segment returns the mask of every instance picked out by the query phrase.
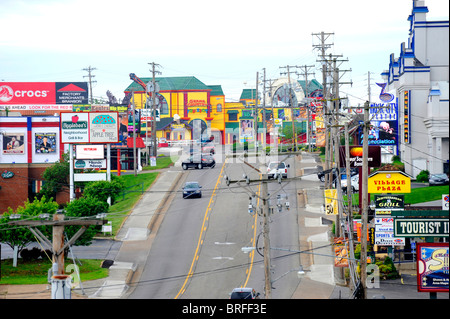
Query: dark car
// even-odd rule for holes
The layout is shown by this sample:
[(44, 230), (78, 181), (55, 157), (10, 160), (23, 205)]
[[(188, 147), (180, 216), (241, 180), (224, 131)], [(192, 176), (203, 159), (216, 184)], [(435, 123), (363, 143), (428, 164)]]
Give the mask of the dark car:
[[(325, 174), (328, 172), (322, 170), (317, 173), (317, 175), (320, 181), (323, 182), (325, 181)], [(359, 173), (359, 168), (350, 168), (350, 174), (351, 176), (358, 175)], [(333, 176), (333, 184), (337, 177), (337, 172), (336, 168), (333, 168), (329, 170), (328, 171), (329, 174), (332, 170)], [(340, 171), (341, 175), (344, 174), (346, 174), (346, 170), (345, 168), (341, 168)]]
[(259, 299), (259, 296), (260, 294), (256, 292), (253, 288), (236, 288), (234, 289), (233, 289), (230, 295), (230, 299)]
[(439, 185), (448, 185), (449, 183), (449, 179), (447, 175), (445, 174), (431, 174), (429, 178), (429, 184), (430, 186)]
[(214, 145), (213, 143), (204, 143), (201, 150), (203, 154), (211, 154), (211, 155), (215, 154), (215, 150)]
[(211, 168), (215, 167), (216, 162), (215, 161), (213, 157), (208, 155), (203, 154), (201, 155), (190, 155), (187, 159), (182, 162), (182, 167), (185, 171), (189, 168), (202, 169), (205, 167), (211, 167)]
[(183, 188), (182, 187), (183, 193), (183, 198), (189, 198), (196, 197), (200, 198), (202, 197), (202, 193), (201, 190), (202, 186), (200, 186), (198, 182), (186, 182)]

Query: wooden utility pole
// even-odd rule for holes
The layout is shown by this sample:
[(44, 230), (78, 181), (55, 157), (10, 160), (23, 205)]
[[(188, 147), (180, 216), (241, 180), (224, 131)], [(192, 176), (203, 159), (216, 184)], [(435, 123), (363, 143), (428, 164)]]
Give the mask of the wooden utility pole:
[(308, 72), (310, 68), (314, 68), (314, 65), (303, 65), (305, 66), (301, 66), (304, 68), (303, 75), (305, 78), (305, 97), (307, 100), (307, 107), (306, 105), (307, 111), (307, 135), (308, 151), (311, 152), (311, 138), (310, 140), (312, 126), (311, 128), (310, 123), (310, 102), (308, 86), (308, 75), (311, 74), (311, 75), (315, 73), (311, 72)]
[[(10, 222), (11, 225), (28, 226), (30, 230), (40, 241), (45, 243), (48, 247), (51, 244), (53, 256), (52, 263), (58, 267), (53, 267), (53, 279), (62, 279), (64, 276), (64, 250), (74, 243), (85, 231), (89, 225), (103, 225), (107, 223), (107, 220), (93, 219), (89, 219), (65, 220), (65, 215), (61, 213), (55, 213), (53, 216), (53, 220), (19, 220)], [(70, 225), (78, 225), (82, 226), (78, 232), (69, 240), (65, 244), (64, 231), (64, 227)], [(53, 226), (52, 243), (37, 229), (31, 228), (40, 226)]]
[(366, 283), (367, 275), (367, 234), (368, 212), (368, 145), (369, 117), (369, 106), (371, 102), (367, 101), (364, 106), (364, 115), (363, 138), (363, 155), (362, 178), (362, 198), (361, 209), (362, 207), (361, 221), (362, 225), (361, 230), (361, 280), (362, 293), (363, 299), (367, 299)]
[(269, 213), (270, 215), (268, 192), (268, 184), (264, 181), (262, 184), (261, 195), (263, 203), (262, 211), (263, 217), (263, 230), (264, 246), (263, 250), (264, 260), (265, 285), (265, 299), (271, 299), (272, 295), (271, 265), (270, 258), (270, 248)]
[(256, 75), (256, 84), (255, 95), (254, 116), (254, 144), (255, 142), (254, 148), (256, 154), (258, 151), (258, 90), (259, 76), (259, 72), (257, 72)]
[(93, 96), (92, 87), (92, 83), (96, 83), (96, 81), (92, 81), (92, 77), (93, 78), (96, 76), (91, 74), (92, 71), (96, 70), (96, 68), (92, 68), (90, 65), (88, 68), (84, 68), (83, 70), (88, 72), (88, 75), (82, 77), (87, 77), (89, 78), (90, 96), (90, 103), (93, 104)]
[[(152, 65), (152, 82), (153, 86), (152, 99), (152, 118), (153, 116), (152, 123), (151, 134), (153, 147), (152, 148), (152, 156), (156, 157), (157, 155), (156, 133), (156, 93), (157, 95), (156, 85), (155, 74), (157, 73), (161, 74), (161, 72), (155, 70), (155, 67), (161, 65), (154, 63), (156, 62), (150, 62), (152, 63), (147, 63)], [(148, 127), (147, 130), (148, 132)]]

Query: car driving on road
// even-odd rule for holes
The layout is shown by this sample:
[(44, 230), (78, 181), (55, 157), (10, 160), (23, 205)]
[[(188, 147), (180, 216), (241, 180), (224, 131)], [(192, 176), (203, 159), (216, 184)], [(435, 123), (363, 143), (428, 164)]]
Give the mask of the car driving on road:
[(277, 178), (279, 174), (280, 176), (281, 174), (282, 178), (287, 178), (288, 174), (288, 168), (290, 167), (288, 163), (286, 166), (285, 162), (270, 162), (268, 166), (267, 171), (268, 179), (273, 178)]
[(250, 288), (237, 288), (233, 289), (230, 295), (230, 299), (259, 299), (259, 295), (261, 295), (254, 290), (256, 289)]
[(202, 196), (201, 188), (203, 187), (197, 182), (195, 181), (189, 181), (191, 182), (186, 182), (183, 188), (182, 187), (183, 193), (183, 198), (191, 198), (196, 197), (201, 198)]
[(203, 154), (199, 155), (190, 155), (187, 159), (182, 162), (182, 167), (185, 171), (189, 168), (202, 169), (205, 167), (211, 167), (211, 168), (215, 167), (216, 163), (213, 156)]

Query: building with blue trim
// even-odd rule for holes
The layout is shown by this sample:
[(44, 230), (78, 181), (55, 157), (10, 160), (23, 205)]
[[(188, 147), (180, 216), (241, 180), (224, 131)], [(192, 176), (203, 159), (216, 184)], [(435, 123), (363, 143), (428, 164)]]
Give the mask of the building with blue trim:
[(387, 83), (386, 91), (395, 91), (398, 98), (399, 108), (398, 153), (405, 165), (405, 172), (415, 178), (421, 170), (428, 170), (431, 174), (444, 172), (448, 174), (449, 170), (449, 33), (449, 21), (427, 21), (428, 9), (425, 5), (425, 1), (413, 0), (412, 14), (407, 18), (410, 23), (408, 42), (400, 45), (400, 55), (396, 58), (391, 53), (389, 63), (389, 69), (381, 74)]

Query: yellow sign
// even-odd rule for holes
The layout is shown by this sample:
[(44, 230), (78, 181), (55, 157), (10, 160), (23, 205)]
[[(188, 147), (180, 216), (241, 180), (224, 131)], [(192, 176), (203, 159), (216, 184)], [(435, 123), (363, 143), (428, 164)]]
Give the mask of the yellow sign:
[(411, 193), (411, 182), (410, 177), (406, 176), (406, 174), (399, 172), (377, 172), (372, 176), (368, 178), (368, 193)]
[(337, 215), (338, 213), (337, 190), (335, 189), (327, 189), (324, 191), (325, 197), (325, 211), (326, 215)]

